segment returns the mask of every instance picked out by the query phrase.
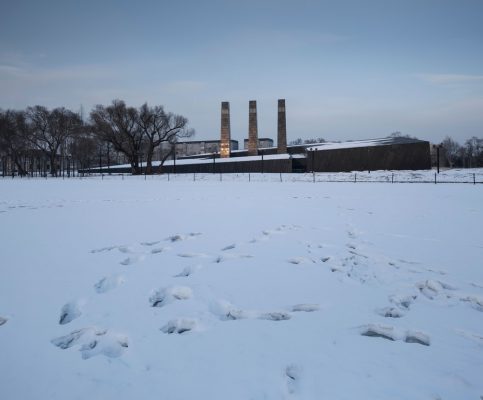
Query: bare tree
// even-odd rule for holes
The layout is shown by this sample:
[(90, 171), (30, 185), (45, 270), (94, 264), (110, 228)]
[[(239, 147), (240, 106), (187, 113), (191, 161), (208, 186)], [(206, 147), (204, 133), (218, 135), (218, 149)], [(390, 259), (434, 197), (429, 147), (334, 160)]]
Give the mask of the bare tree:
[(327, 141), (324, 138), (320, 137), (318, 138), (312, 138), (304, 140), (304, 144), (310, 144), (323, 143)]
[(289, 144), (290, 145), (299, 145), (308, 144), (323, 143), (327, 141), (324, 138), (320, 137), (318, 138), (311, 138), (303, 140), (304, 139), (298, 138), (296, 139), (291, 141)]
[(473, 136), (465, 142), (465, 146), (466, 154), (468, 161), (468, 167), (479, 167), (479, 160), (483, 151), (483, 140)]
[[(146, 102), (139, 108), (139, 118), (138, 123), (139, 127), (144, 134), (146, 142), (146, 174), (152, 174), (152, 160), (155, 149), (163, 143), (168, 143), (172, 145), (177, 142), (179, 138), (186, 138), (194, 135), (194, 130), (187, 128), (188, 120), (183, 116), (165, 112), (163, 106), (159, 106), (149, 107)], [(167, 157), (167, 156), (160, 160), (162, 166)]]
[(457, 166), (460, 161), (461, 153), (461, 146), (454, 140), (450, 137), (448, 136), (447, 135), (441, 144), (444, 150), (450, 166), (451, 168), (455, 166)]
[(57, 176), (58, 166), (58, 162), (61, 156), (62, 147), (66, 145), (66, 141), (82, 128), (83, 124), (81, 118), (75, 113), (62, 107), (54, 109), (50, 112), (46, 107), (38, 106), (30, 107), (26, 111), (30, 134), (30, 142), (47, 156), (50, 161), (50, 172), (52, 176)]
[(131, 166), (132, 174), (140, 174), (139, 164), (145, 132), (139, 128), (139, 113), (134, 107), (127, 107), (123, 101), (119, 100), (114, 100), (110, 106), (97, 105), (90, 113), (91, 125), (92, 131), (98, 136), (100, 140), (111, 144), (115, 150), (125, 155)]
[(84, 134), (76, 135), (70, 143), (68, 149), (76, 165), (81, 169), (85, 170), (91, 167), (93, 164), (94, 159), (96, 155), (96, 150), (99, 146), (98, 139), (92, 135)]
[[(22, 111), (16, 111), (8, 110), (4, 112), (0, 112), (0, 152), (3, 156), (10, 159), (15, 165), (19, 175), (27, 175), (26, 160), (29, 148), (27, 139), (28, 135), (28, 130), (25, 119), (25, 113)], [(6, 166), (4, 161), (3, 169), (5, 170)]]
[(404, 134), (400, 131), (394, 131), (387, 137), (392, 138), (401, 138), (418, 139), (414, 136), (408, 135), (409, 134)]

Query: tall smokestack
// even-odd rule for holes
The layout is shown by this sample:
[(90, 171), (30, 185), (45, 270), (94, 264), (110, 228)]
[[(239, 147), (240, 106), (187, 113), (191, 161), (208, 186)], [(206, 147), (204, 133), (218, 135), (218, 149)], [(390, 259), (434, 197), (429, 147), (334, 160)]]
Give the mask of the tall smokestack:
[(230, 142), (231, 138), (230, 125), (230, 115), (229, 102), (221, 102), (221, 130), (220, 153), (220, 158), (226, 158), (230, 157)]
[(277, 129), (278, 133), (277, 142), (277, 154), (283, 154), (287, 153), (286, 127), (286, 116), (285, 103), (285, 99), (278, 99), (278, 125)]
[(257, 116), (257, 108), (256, 101), (252, 100), (253, 101), (249, 101), (249, 132), (248, 151), (248, 155), (252, 156), (258, 154), (258, 139)]

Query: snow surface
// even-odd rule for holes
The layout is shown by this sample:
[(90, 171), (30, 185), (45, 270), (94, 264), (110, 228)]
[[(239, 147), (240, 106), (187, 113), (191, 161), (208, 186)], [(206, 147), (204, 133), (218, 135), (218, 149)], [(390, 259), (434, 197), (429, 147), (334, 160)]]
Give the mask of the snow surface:
[(416, 399), (480, 399), (483, 393), (483, 185), (381, 184), (315, 183), (290, 180), (291, 174), (280, 183), (278, 175), (235, 175), (205, 176), (194, 182), (190, 176), (152, 179), (148, 177), (69, 179), (0, 179), (0, 399)]

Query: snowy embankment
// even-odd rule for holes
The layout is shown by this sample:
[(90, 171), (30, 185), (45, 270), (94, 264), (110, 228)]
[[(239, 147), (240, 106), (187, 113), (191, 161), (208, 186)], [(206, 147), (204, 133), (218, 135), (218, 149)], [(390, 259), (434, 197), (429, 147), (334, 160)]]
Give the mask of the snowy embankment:
[[(193, 180), (214, 181), (218, 180), (237, 181), (271, 182), (275, 181), (292, 182), (352, 182), (395, 183), (475, 183), (479, 184), (483, 183), (483, 168), (474, 168), (472, 169), (456, 169), (442, 170), (438, 174), (436, 170), (398, 171), (361, 171), (329, 173), (331, 172), (266, 174), (258, 173), (238, 173), (228, 174), (210, 173), (160, 174), (146, 176), (145, 179), (188, 181)], [(114, 174), (102, 174), (102, 179), (127, 179), (131, 175), (112, 173)], [(87, 175), (84, 177), (97, 176), (98, 174)]]
[(247, 182), (225, 174), (222, 182), (212, 179), (192, 181), (178, 177), (169, 181), (141, 177), (117, 178), (0, 180), (0, 398), (5, 399), (228, 399), (479, 399), (483, 394), (483, 185), (358, 185), (279, 181), (277, 175), (271, 180)]

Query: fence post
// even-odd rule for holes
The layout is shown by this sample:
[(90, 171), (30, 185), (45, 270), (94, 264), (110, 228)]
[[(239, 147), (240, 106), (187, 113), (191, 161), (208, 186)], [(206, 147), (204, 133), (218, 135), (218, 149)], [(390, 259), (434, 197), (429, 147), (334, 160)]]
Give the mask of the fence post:
[(249, 172), (249, 183), (251, 180), (251, 176)]
[(394, 174), (392, 174), (391, 181), (391, 183), (394, 183)]
[(168, 177), (168, 183), (170, 180), (170, 176), (169, 171), (167, 175)]
[(313, 183), (315, 183), (315, 171), (313, 171)]
[(280, 182), (282, 182), (282, 174), (280, 171)]
[(436, 185), (437, 181), (437, 173), (435, 173), (434, 182)]
[(357, 181), (357, 175), (355, 172), (354, 177), (354, 183), (358, 182)]
[(195, 173), (193, 173), (193, 181), (195, 181), (196, 180), (195, 175)]
[(222, 173), (220, 171), (220, 181), (222, 181)]
[(473, 183), (476, 184), (475, 173), (473, 173)]

